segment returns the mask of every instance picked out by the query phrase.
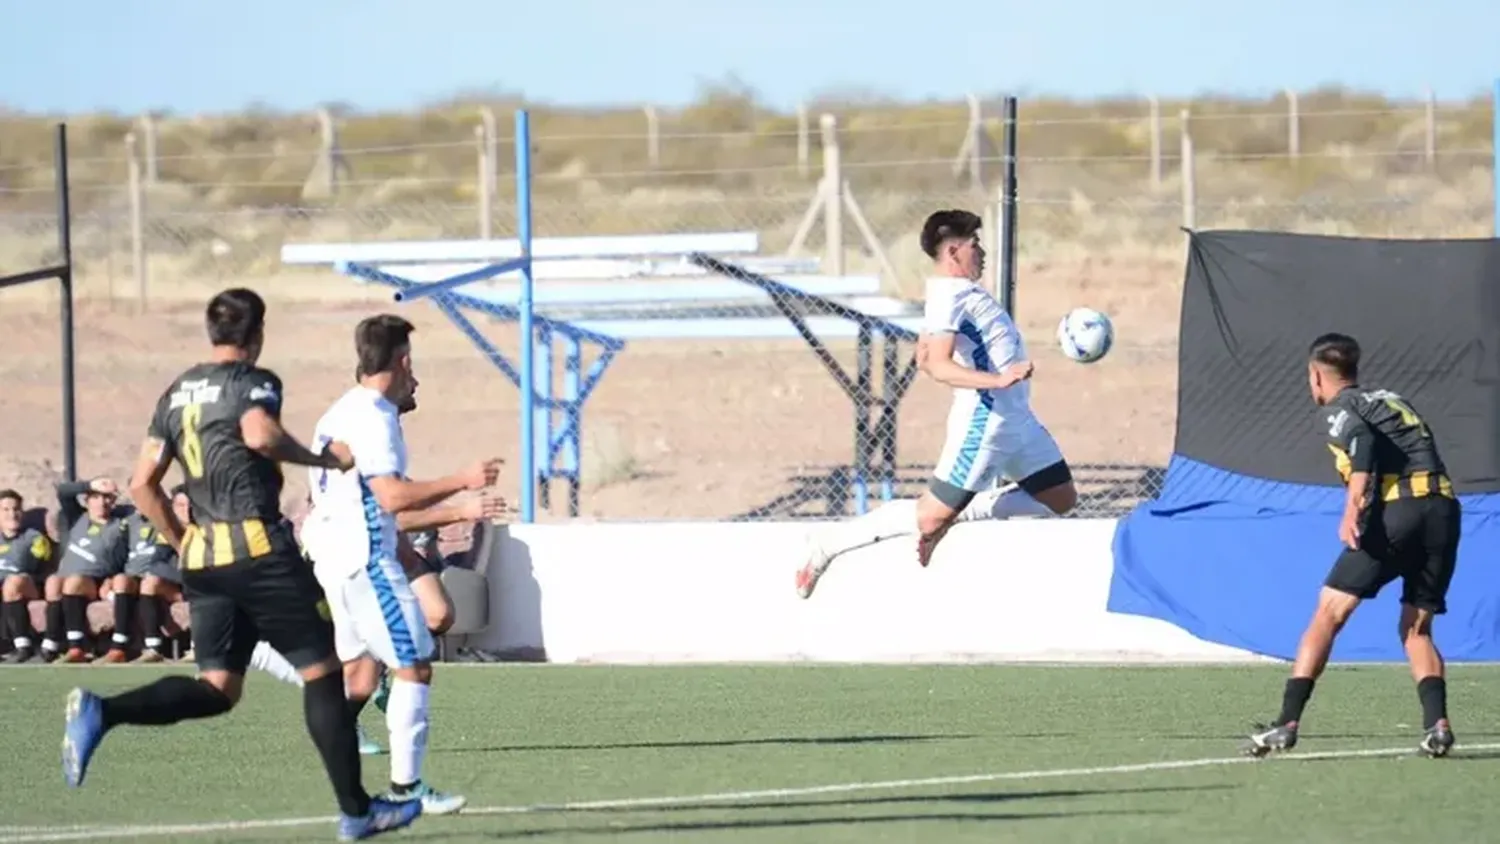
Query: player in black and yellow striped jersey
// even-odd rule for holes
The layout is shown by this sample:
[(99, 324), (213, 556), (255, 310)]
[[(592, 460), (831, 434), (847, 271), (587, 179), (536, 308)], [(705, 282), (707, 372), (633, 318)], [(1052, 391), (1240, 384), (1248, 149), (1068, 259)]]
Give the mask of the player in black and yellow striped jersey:
[(1392, 391), (1361, 385), (1358, 380), (1361, 350), (1354, 337), (1328, 333), (1316, 339), (1309, 350), (1309, 385), (1315, 402), (1324, 409), (1318, 424), (1326, 426), (1327, 445), (1347, 492), (1338, 534), (1345, 548), (1328, 574), (1313, 618), (1301, 640), (1278, 719), (1252, 733), (1245, 751), (1256, 756), (1296, 746), (1298, 725), (1315, 683), (1326, 665), (1336, 637), (1362, 600), (1374, 598), (1384, 586), (1399, 577), (1403, 582), (1400, 630), (1422, 705), (1424, 734), (1418, 750), (1431, 757), (1445, 756), (1454, 743), (1447, 712), (1444, 662), (1431, 635), (1434, 617), (1446, 611), (1446, 595), (1454, 573), (1461, 530), (1461, 509), (1430, 426), (1407, 399)]
[(36, 633), (33, 629), (28, 610), (29, 602), (41, 599), (41, 578), (54, 557), (54, 544), (43, 530), (23, 525), (24, 500), (17, 491), (6, 489), (0, 491), (0, 635), (10, 639), (14, 648), (4, 661), (12, 663), (27, 662), (34, 658)]
[[(354, 722), (345, 701), (341, 665), (336, 655), (328, 605), (281, 512), (282, 462), (341, 470), (354, 467), (348, 447), (334, 442), (315, 455), (281, 426), (282, 384), (274, 372), (256, 365), (264, 344), (265, 302), (251, 290), (236, 288), (219, 293), (207, 304), (206, 323), (212, 348), (209, 361), (190, 368), (171, 383), (158, 402), (130, 484), (132, 500), (168, 543), (179, 551), (184, 587), (190, 607), (197, 679), (176, 675), (106, 698), (77, 688), (69, 695), (62, 756), (65, 781), (76, 787), (82, 783), (95, 750), (109, 730), (122, 724), (163, 725), (225, 714), (239, 701), (251, 652), (262, 637), (285, 656), (304, 677), (304, 714), (341, 809), (339, 836), (351, 841), (409, 825), (421, 809), (372, 797), (363, 788)], [(180, 464), (194, 522), (185, 527), (173, 512), (161, 483), (173, 462)]]

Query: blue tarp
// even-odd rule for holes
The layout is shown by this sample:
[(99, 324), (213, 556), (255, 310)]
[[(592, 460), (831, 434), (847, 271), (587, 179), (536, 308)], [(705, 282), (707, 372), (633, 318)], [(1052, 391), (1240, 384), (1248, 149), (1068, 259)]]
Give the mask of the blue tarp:
[[(1210, 641), (1280, 658), (1292, 658), (1325, 577), (1342, 547), (1336, 533), (1345, 495), (1326, 445), (1327, 427), (1306, 386), (1306, 354), (1311, 339), (1330, 330), (1354, 335), (1362, 345), (1361, 384), (1394, 390), (1415, 403), (1430, 423), (1464, 510), (1458, 567), (1448, 595), (1449, 612), (1435, 625), (1439, 646), (1454, 660), (1500, 660), (1500, 274), (1500, 239), (1421, 241), (1331, 237), (1259, 232), (1193, 232), (1186, 270), (1179, 338), (1177, 430), (1163, 491), (1139, 507), (1117, 526), (1109, 610), (1163, 619)], [(1332, 657), (1342, 661), (1404, 660), (1397, 632), (1401, 586), (1398, 580), (1360, 609), (1338, 640)]]
[[(1318, 589), (1342, 547), (1336, 533), (1343, 504), (1343, 490), (1262, 480), (1228, 472), (1178, 456), (1170, 462), (1163, 496), (1136, 509), (1119, 523), (1114, 540), (1114, 567), (1108, 603), (1109, 611), (1167, 620), (1202, 639), (1273, 657), (1291, 659), (1315, 605)], [(1436, 636), (1446, 658), (1457, 661), (1500, 661), (1500, 493), (1463, 495), (1463, 533), (1457, 570), (1448, 596), (1448, 612), (1435, 623)], [(1396, 632), (1400, 595), (1399, 580), (1363, 606), (1337, 639), (1332, 659), (1339, 661), (1401, 661), (1406, 658)]]

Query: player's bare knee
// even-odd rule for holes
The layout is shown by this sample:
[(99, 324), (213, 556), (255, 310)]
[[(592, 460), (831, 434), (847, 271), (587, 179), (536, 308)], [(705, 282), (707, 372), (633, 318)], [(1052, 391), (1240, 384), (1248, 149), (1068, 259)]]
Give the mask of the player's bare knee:
[(297, 669), (298, 673), (306, 683), (311, 683), (333, 674), (342, 674), (343, 666), (335, 656), (331, 655), (323, 660), (301, 668)]
[(63, 580), (60, 576), (53, 574), (44, 579), (43, 588), (44, 597), (46, 601), (53, 602), (60, 600), (63, 594), (62, 588)]
[(432, 678), (432, 668), (430, 663), (425, 661), (416, 663), (411, 666), (393, 669), (394, 677), (404, 682), (429, 685)]
[(115, 593), (128, 595), (139, 594), (140, 588), (140, 582), (136, 579), (128, 575), (122, 574), (118, 574), (113, 577), (110, 582), (110, 588)]
[(1315, 621), (1330, 626), (1335, 630), (1341, 629), (1347, 622), (1359, 604), (1361, 599), (1353, 595), (1325, 587), (1320, 596), (1315, 616)]
[(423, 608), (424, 616), (430, 632), (439, 636), (444, 634), (454, 625), (456, 612), (450, 597), (444, 591), (440, 591), (435, 600), (430, 605), (424, 603)]
[(379, 666), (366, 656), (344, 663), (343, 670), (346, 694), (350, 699), (365, 700), (374, 695), (379, 682)]
[(224, 695), (230, 707), (236, 706), (242, 697), (244, 679), (242, 675), (220, 670), (208, 670), (201, 673), (199, 677), (199, 681), (215, 689)]
[(428, 571), (412, 579), (410, 583), (413, 592), (417, 598), (424, 620), (429, 631), (440, 635), (453, 625), (454, 610), (451, 599), (437, 575)]
[(4, 578), (0, 585), (0, 597), (6, 602), (18, 601), (28, 596), (24, 595), (25, 585), (29, 585), (30, 578), (25, 575), (11, 575)]
[(1074, 509), (1078, 502), (1078, 495), (1075, 485), (1070, 481), (1040, 492), (1032, 496), (1057, 515), (1064, 515)]
[(95, 592), (95, 587), (91, 580), (82, 576), (73, 575), (62, 578), (60, 589), (60, 595), (74, 597), (92, 597), (91, 593)]

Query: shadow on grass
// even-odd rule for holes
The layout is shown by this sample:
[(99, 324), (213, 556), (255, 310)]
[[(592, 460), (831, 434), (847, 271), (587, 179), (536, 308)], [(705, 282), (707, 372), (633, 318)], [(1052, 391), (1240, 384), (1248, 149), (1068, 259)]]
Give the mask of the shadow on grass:
[(431, 750), (437, 754), (486, 753), (506, 753), (646, 749), (682, 749), (769, 746), (847, 746), (893, 744), (974, 739), (980, 737), (972, 734), (892, 734), (884, 735), (820, 736), (802, 737), (764, 737), (737, 739), (582, 743), (570, 744), (484, 746), (464, 746)]
[(701, 811), (707, 809), (730, 808), (741, 810), (762, 810), (869, 806), (924, 805), (943, 803), (992, 804), (1029, 800), (1146, 795), (1233, 790), (1236, 786), (1218, 784), (1193, 786), (1153, 786), (1110, 789), (1066, 789), (990, 792), (953, 792), (937, 794), (907, 794), (835, 799), (819, 799), (815, 796), (751, 802), (736, 801), (732, 803), (643, 807), (635, 811), (666, 812)]
[[(1096, 810), (1033, 812), (956, 811), (922, 812), (923, 807), (935, 809), (945, 804), (996, 805), (1031, 800), (1056, 800), (1224, 790), (1231, 786), (1205, 786), (1046, 790), (1017, 792), (947, 793), (924, 795), (898, 795), (830, 800), (796, 800), (665, 806), (645, 806), (570, 812), (565, 814), (639, 815), (689, 812), (712, 813), (719, 816), (695, 821), (617, 822), (504, 830), (464, 830), (463, 836), (496, 840), (584, 836), (610, 836), (637, 833), (671, 834), (676, 833), (768, 830), (904, 823), (963, 824), (1083, 818), (1165, 815), (1174, 813), (1164, 809)], [(816, 814), (800, 817), (723, 817), (735, 813), (759, 811), (814, 812), (836, 808), (847, 811), (838, 815)], [(908, 813), (860, 814), (846, 812), (855, 807), (908, 805), (914, 810)], [(419, 826), (403, 838), (438, 840), (454, 834), (429, 831)]]
[[(780, 818), (641, 824), (626, 824), (548, 829), (530, 829), (472, 833), (473, 837), (492, 840), (532, 839), (549, 837), (620, 836), (634, 834), (676, 834), (700, 832), (720, 832), (799, 829), (901, 823), (946, 824), (967, 824), (983, 822), (1015, 822), (1069, 818), (1161, 815), (1167, 812), (1140, 810), (1121, 811), (1018, 813), (953, 813), (922, 815), (881, 815), (803, 818)], [(407, 840), (442, 839), (441, 835), (424, 836), (419, 833), (406, 836)]]

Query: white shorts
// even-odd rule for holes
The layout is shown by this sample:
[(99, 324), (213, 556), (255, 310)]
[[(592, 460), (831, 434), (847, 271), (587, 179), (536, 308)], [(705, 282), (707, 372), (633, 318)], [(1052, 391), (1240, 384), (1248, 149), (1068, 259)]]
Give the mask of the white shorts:
[(389, 557), (378, 557), (349, 577), (331, 573), (329, 568), (314, 566), (329, 603), (334, 624), (336, 653), (343, 663), (368, 655), (389, 667), (404, 668), (432, 659), (434, 644), (419, 603), (399, 562)]
[(997, 428), (984, 425), (978, 419), (964, 430), (952, 425), (933, 473), (937, 479), (971, 492), (978, 492), (997, 487), (1008, 482), (1018, 482), (1064, 459), (1059, 447), (1048, 431), (1035, 419), (1021, 424), (1010, 424)]

